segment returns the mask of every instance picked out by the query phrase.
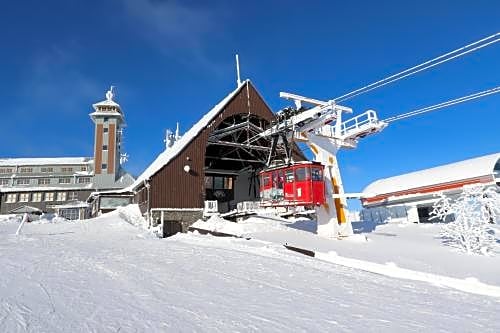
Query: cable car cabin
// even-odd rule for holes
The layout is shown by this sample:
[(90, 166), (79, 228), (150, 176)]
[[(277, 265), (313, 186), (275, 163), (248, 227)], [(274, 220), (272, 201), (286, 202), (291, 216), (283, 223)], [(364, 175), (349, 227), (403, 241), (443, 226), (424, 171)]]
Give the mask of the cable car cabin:
[(325, 203), (325, 186), (323, 176), (324, 166), (318, 162), (305, 161), (307, 162), (297, 162), (293, 164), (273, 167), (267, 169), (260, 172), (260, 193), (262, 206), (308, 206), (321, 205)]

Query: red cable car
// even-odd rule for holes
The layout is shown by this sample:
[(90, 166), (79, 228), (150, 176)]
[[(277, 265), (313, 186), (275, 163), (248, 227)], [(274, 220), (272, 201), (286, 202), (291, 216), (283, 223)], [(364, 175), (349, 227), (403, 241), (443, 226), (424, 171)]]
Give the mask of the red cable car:
[(321, 205), (325, 203), (325, 186), (323, 177), (324, 167), (320, 162), (303, 161), (305, 162), (296, 162), (290, 165), (283, 165), (269, 168), (260, 172), (260, 194), (263, 206), (306, 206)]

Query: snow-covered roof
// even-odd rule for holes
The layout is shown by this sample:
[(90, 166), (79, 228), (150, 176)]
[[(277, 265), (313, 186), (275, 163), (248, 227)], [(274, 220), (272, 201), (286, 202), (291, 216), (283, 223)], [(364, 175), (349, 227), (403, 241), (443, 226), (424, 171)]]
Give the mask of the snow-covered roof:
[(90, 163), (93, 159), (90, 157), (55, 157), (51, 158), (6, 158), (0, 159), (0, 166), (25, 166), (48, 165), (72, 165)]
[(109, 90), (107, 91), (105, 95), (106, 99), (100, 102), (93, 104), (93, 108), (97, 111), (99, 106), (111, 106), (120, 109), (120, 105), (113, 100), (114, 96), (115, 96), (113, 90), (114, 90), (114, 86), (111, 86)]
[(87, 184), (73, 184), (70, 186), (62, 187), (64, 186), (43, 186), (29, 187), (17, 186), (0, 187), (0, 193), (23, 192), (36, 192), (59, 191), (71, 191), (82, 190), (93, 189), (93, 183)]
[(85, 202), (81, 201), (74, 201), (72, 202), (66, 202), (68, 203), (58, 205), (58, 204), (53, 205), (49, 205), (51, 209), (52, 208), (56, 208), (60, 209), (69, 208), (84, 208), (89, 207), (89, 204)]
[(204, 128), (210, 124), (214, 117), (216, 117), (231, 100), (235, 96), (239, 93), (242, 88), (250, 82), (246, 80), (216, 105), (207, 113), (194, 125), (177, 141), (173, 145), (173, 146), (161, 153), (155, 160), (135, 181), (131, 186), (122, 190), (124, 192), (133, 190), (145, 180), (149, 179), (152, 176), (179, 154)]
[(18, 207), (9, 211), (9, 213), (15, 214), (26, 213), (33, 213), (40, 212), (42, 211), (38, 208), (26, 205), (24, 205), (19, 207)]
[(492, 154), (440, 166), (428, 169), (422, 170), (388, 178), (378, 180), (368, 185), (362, 192), (373, 195), (393, 193), (423, 187), (446, 183), (451, 183), (468, 179), (491, 175), (493, 176), (495, 165), (500, 160), (500, 152)]

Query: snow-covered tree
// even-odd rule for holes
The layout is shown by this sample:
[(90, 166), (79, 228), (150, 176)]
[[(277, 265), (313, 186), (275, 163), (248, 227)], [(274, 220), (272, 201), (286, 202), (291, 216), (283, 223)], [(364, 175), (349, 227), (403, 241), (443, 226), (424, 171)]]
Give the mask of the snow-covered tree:
[(445, 244), (458, 248), (468, 253), (472, 253), (487, 254), (491, 249), (495, 241), (494, 231), (491, 227), (491, 223), (495, 223), (496, 219), (500, 216), (500, 196), (493, 187), (473, 186), (475, 187), (464, 187), (462, 193), (454, 200), (447, 196), (441, 195), (440, 199), (434, 204), (431, 214), (433, 219), (438, 219), (445, 221), (448, 216), (453, 216), (455, 220), (444, 225), (440, 235)]

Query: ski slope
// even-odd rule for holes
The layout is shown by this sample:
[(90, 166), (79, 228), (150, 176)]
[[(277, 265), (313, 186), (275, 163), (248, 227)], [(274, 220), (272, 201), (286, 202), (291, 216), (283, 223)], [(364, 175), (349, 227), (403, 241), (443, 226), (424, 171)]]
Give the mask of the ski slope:
[(276, 244), (260, 241), (186, 234), (180, 234), (167, 239), (157, 239), (126, 222), (117, 212), (83, 222), (69, 222), (26, 224), (21, 236), (14, 236), (18, 223), (11, 220), (0, 223), (0, 332), (108, 332), (239, 331), (294, 332), (335, 331), (355, 332), (400, 331), (468, 331), (499, 332), (500, 299), (470, 294), (417, 282), (396, 279), (344, 267), (290, 252)]

